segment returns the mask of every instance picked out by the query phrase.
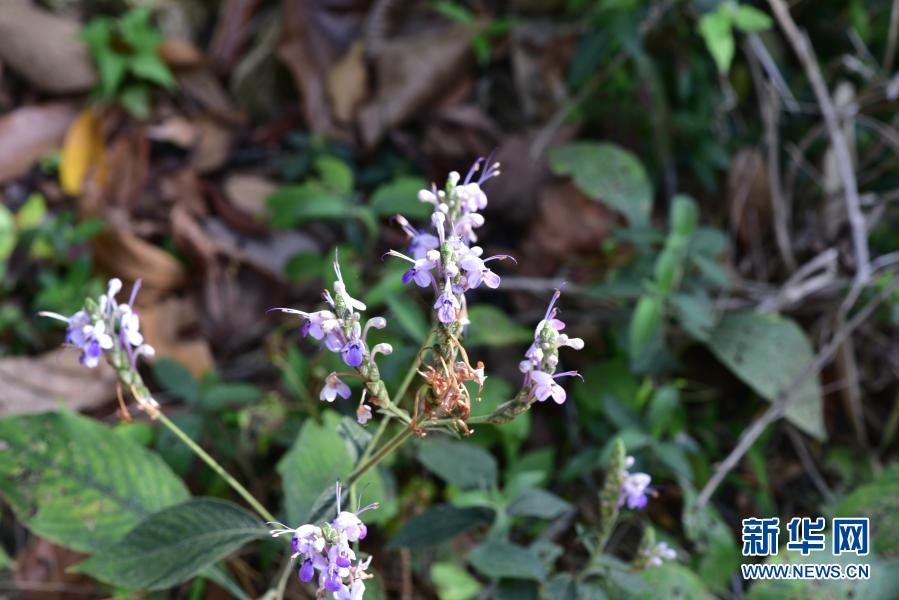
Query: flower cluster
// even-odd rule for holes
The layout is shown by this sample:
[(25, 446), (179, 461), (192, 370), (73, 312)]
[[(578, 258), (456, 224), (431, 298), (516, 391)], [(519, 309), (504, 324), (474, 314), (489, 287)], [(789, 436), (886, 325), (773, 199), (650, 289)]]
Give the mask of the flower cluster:
[[(361, 311), (366, 311), (366, 305), (349, 294), (345, 285), (337, 258), (335, 256), (334, 267), (336, 278), (333, 295), (327, 290), (323, 290), (323, 298), (329, 308), (310, 313), (290, 308), (276, 308), (270, 309), (301, 316), (305, 321), (301, 329), (302, 335), (321, 341), (328, 350), (339, 354), (346, 365), (366, 373), (374, 369), (374, 359), (378, 353), (388, 355), (392, 353), (392, 345), (385, 343), (380, 343), (369, 349), (366, 340), (370, 329), (383, 329), (386, 325), (386, 319), (382, 317), (374, 317), (367, 320), (364, 326), (361, 325)], [(319, 396), (322, 401), (333, 402), (337, 396), (347, 399), (350, 395), (350, 389), (340, 378), (340, 374), (334, 372), (328, 376)], [(360, 403), (360, 422), (369, 420), (362, 417), (363, 413), (370, 417), (371, 412), (362, 408), (364, 404)]]
[(418, 195), (420, 201), (433, 205), (431, 224), (434, 234), (417, 230), (401, 215), (397, 220), (411, 240), (406, 254), (391, 249), (388, 254), (405, 260), (412, 265), (401, 277), (404, 284), (414, 283), (421, 288), (433, 287), (436, 298), (433, 306), (439, 322), (445, 325), (456, 323), (467, 324), (465, 292), (483, 285), (493, 289), (500, 285), (500, 277), (487, 266), (490, 261), (512, 258), (506, 255), (499, 255), (483, 258), (483, 248), (473, 244), (478, 240), (475, 230), (484, 224), (484, 218), (480, 213), (487, 205), (487, 198), (481, 187), (488, 180), (500, 174), (499, 163), (492, 163), (484, 169), (475, 181), (475, 176), (490, 160), (478, 159), (463, 180), (458, 172), (452, 172), (449, 176), (444, 190), (438, 190), (435, 185), (429, 190), (421, 190)]
[(567, 396), (565, 390), (554, 380), (564, 376), (579, 376), (575, 370), (561, 373), (554, 373), (559, 362), (558, 349), (566, 346), (578, 350), (584, 347), (582, 338), (573, 338), (562, 332), (565, 327), (565, 323), (556, 318), (558, 310), (554, 306), (560, 295), (560, 291), (556, 290), (551, 300), (544, 317), (535, 328), (534, 340), (525, 354), (525, 359), (520, 362), (519, 369), (525, 374), (524, 387), (530, 389), (531, 396), (541, 402), (551, 398), (558, 404), (564, 403)]
[(365, 590), (364, 580), (372, 576), (365, 572), (372, 560), (371, 556), (364, 560), (356, 560), (356, 555), (350, 545), (365, 538), (368, 530), (358, 515), (370, 509), (378, 507), (375, 503), (353, 512), (341, 511), (341, 487), (338, 481), (336, 488), (337, 516), (331, 522), (320, 525), (305, 524), (293, 530), (279, 523), (273, 523), (279, 527), (271, 531), (272, 538), (290, 533), (293, 554), (292, 558), (300, 560), (298, 575), (301, 582), (311, 582), (318, 571), (318, 597), (330, 592), (335, 600), (358, 600), (362, 598)]
[(665, 542), (660, 542), (641, 552), (640, 559), (647, 566), (661, 566), (665, 560), (671, 561), (677, 558), (676, 551)]
[(645, 507), (648, 501), (648, 496), (651, 492), (649, 486), (651, 482), (651, 478), (648, 474), (638, 472), (632, 473), (628, 470), (634, 465), (634, 457), (628, 456), (625, 461), (625, 466), (621, 474), (621, 481), (620, 494), (618, 502), (618, 508), (626, 506), (631, 509), (641, 509)]
[(92, 369), (97, 366), (104, 351), (112, 354), (123, 352), (127, 355), (131, 369), (135, 369), (137, 357), (142, 355), (153, 356), (155, 352), (152, 346), (145, 344), (140, 329), (139, 317), (133, 310), (133, 303), (140, 286), (140, 280), (134, 285), (128, 304), (118, 304), (115, 297), (122, 288), (122, 282), (117, 277), (109, 280), (106, 294), (101, 295), (96, 303), (89, 299), (83, 308), (70, 317), (47, 311), (40, 311), (39, 315), (56, 319), (68, 323), (65, 342), (81, 350), (80, 363)]

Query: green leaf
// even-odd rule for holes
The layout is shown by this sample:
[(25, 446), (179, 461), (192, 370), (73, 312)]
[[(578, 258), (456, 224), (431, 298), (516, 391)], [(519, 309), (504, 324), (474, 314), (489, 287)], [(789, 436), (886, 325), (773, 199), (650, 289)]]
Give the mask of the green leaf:
[(554, 576), (546, 583), (545, 590), (545, 597), (557, 600), (579, 600), (577, 580), (573, 576), (567, 573), (561, 573)]
[(862, 486), (849, 493), (834, 509), (834, 515), (840, 517), (869, 517), (873, 543), (878, 551), (890, 555), (899, 551), (899, 464), (894, 463), (873, 482)]
[[(772, 402), (786, 391), (814, 360), (814, 354), (810, 343), (800, 327), (792, 320), (777, 315), (748, 312), (737, 312), (726, 315), (714, 330), (708, 342), (709, 348), (730, 370), (761, 396)], [(826, 438), (823, 417), (823, 410), (821, 389), (817, 374), (811, 374), (802, 385), (793, 391), (786, 407), (785, 418), (812, 437), (822, 440)]]
[(152, 369), (155, 380), (165, 391), (186, 402), (192, 404), (198, 403), (200, 396), (200, 388), (190, 371), (180, 363), (174, 360), (166, 358), (161, 358), (152, 363)]
[(664, 314), (662, 301), (654, 296), (646, 295), (641, 297), (632, 316), (629, 327), (629, 342), (631, 358), (636, 361), (643, 355), (661, 332)]
[(449, 483), (464, 490), (477, 489), (489, 489), (497, 486), (497, 460), (487, 451), (470, 443), (440, 439), (424, 440), (419, 447), (418, 460), (431, 471)]
[(732, 15), (735, 28), (744, 32), (756, 32), (766, 30), (771, 28), (773, 24), (772, 18), (762, 11), (750, 5), (739, 5), (734, 11)]
[(217, 382), (202, 390), (200, 398), (200, 406), (207, 410), (220, 410), (230, 407), (237, 407), (256, 402), (262, 398), (262, 391), (258, 386), (246, 383)]
[(378, 187), (373, 193), (369, 202), (371, 208), (377, 215), (389, 217), (399, 214), (411, 219), (428, 219), (433, 209), (432, 205), (418, 201), (417, 192), (428, 187), (426, 181), (418, 177), (403, 176), (395, 179)]
[(74, 570), (91, 576), (106, 583), (131, 589), (157, 590), (169, 588), (192, 578), (250, 541), (270, 536), (268, 527), (255, 516), (233, 503), (209, 498), (198, 498), (161, 510), (141, 522), (119, 542), (93, 555), (90, 559), (75, 566)]
[(134, 75), (148, 82), (156, 84), (166, 89), (170, 89), (174, 88), (176, 83), (174, 77), (169, 69), (156, 52), (155, 48), (151, 48), (140, 52), (130, 57), (128, 61), (128, 68)]
[(469, 308), (468, 316), (471, 322), (465, 341), (472, 346), (480, 345), (489, 346), (501, 346), (532, 341), (534, 335), (532, 331), (522, 326), (511, 319), (501, 310), (494, 306), (484, 304), (480, 304)]
[(493, 510), (482, 506), (461, 508), (449, 505), (439, 505), (427, 509), (422, 513), (405, 522), (387, 546), (388, 550), (403, 547), (414, 549), (436, 545), (477, 527), (486, 526), (493, 522), (495, 514)]
[(702, 580), (685, 566), (672, 562), (668, 562), (661, 565), (648, 568), (642, 572), (642, 576), (652, 587), (654, 591), (636, 597), (655, 600), (672, 600), (686, 598), (693, 600), (713, 600), (714, 596), (708, 592)]
[(395, 319), (399, 326), (415, 341), (417, 345), (423, 343), (428, 333), (428, 323), (422, 312), (421, 308), (409, 297), (405, 295), (395, 294), (386, 297), (385, 302), (391, 312), (392, 319)]
[(735, 51), (735, 44), (731, 24), (731, 14), (726, 6), (722, 5), (716, 11), (705, 14), (699, 20), (699, 31), (704, 40), (709, 51), (713, 58), (720, 73), (725, 75), (729, 70)]
[(2, 546), (0, 546), (0, 572), (13, 569), (15, 566), (15, 562), (8, 554)]
[(344, 219), (352, 215), (352, 207), (348, 205), (344, 196), (334, 192), (317, 182), (311, 181), (295, 185), (291, 185), (283, 187), (269, 195), (266, 202), (271, 214), (271, 225), (278, 228), (289, 228), (316, 220), (335, 219)]
[(343, 195), (349, 194), (353, 191), (354, 177), (351, 167), (341, 160), (335, 157), (326, 155), (320, 157), (315, 161), (314, 166), (320, 176), (322, 184), (328, 189)]
[[(47, 214), (47, 208), (46, 201), (42, 193), (34, 192), (28, 196), (27, 202), (17, 211), (15, 218), (17, 227), (21, 230), (35, 228), (44, 220)], [(2, 251), (0, 251), (0, 257), (2, 257)]]
[(480, 582), (469, 574), (467, 570), (451, 562), (436, 562), (432, 564), (430, 572), (432, 581), (437, 589), (438, 596), (442, 600), (469, 600), (475, 597), (482, 588)]
[(742, 560), (739, 547), (730, 528), (713, 506), (709, 505), (700, 508), (696, 503), (697, 493), (689, 484), (683, 481), (681, 486), (685, 499), (682, 521), (687, 538), (693, 542), (699, 561), (695, 568), (697, 575), (711, 586), (718, 592), (723, 593), (728, 589), (729, 583)]
[(14, 249), (16, 244), (17, 234), (15, 219), (12, 213), (4, 204), (0, 203), (0, 262), (4, 261), (10, 256)]
[(94, 552), (118, 540), (140, 520), (161, 509), (186, 499), (189, 495), (184, 485), (157, 455), (146, 450), (134, 442), (117, 435), (111, 429), (92, 420), (69, 412), (60, 412), (11, 417), (0, 420), (0, 491), (23, 523), (38, 535), (78, 551)]
[(352, 470), (353, 461), (343, 439), (338, 432), (340, 416), (332, 410), (324, 411), (321, 424), (309, 418), (304, 423), (296, 440), (291, 448), (278, 463), (277, 470), (282, 476), (288, 522), (300, 524), (310, 522), (310, 517), (316, 510), (316, 504), (320, 504), (323, 498), (334, 493), (335, 482), (345, 480)]
[(147, 119), (150, 115), (150, 90), (145, 84), (139, 83), (131, 83), (125, 87), (118, 97), (119, 102), (124, 109), (132, 116), (138, 119)]
[(714, 305), (708, 295), (703, 292), (696, 293), (675, 293), (668, 296), (668, 301), (679, 324), (689, 336), (699, 341), (708, 341), (716, 322), (716, 313)]
[(468, 555), (467, 560), (476, 570), (488, 577), (498, 579), (504, 577), (522, 579), (544, 580), (546, 576), (546, 569), (538, 557), (527, 548), (499, 540), (488, 540), (475, 547)]
[(515, 516), (527, 516), (545, 519), (554, 519), (570, 509), (571, 505), (560, 497), (548, 491), (537, 488), (526, 488), (507, 507), (508, 514)]
[(553, 149), (549, 157), (552, 170), (556, 175), (571, 175), (576, 185), (587, 195), (608, 205), (624, 214), (632, 226), (647, 226), (652, 205), (653, 191), (651, 182), (642, 163), (635, 155), (615, 145), (606, 143), (576, 142)]

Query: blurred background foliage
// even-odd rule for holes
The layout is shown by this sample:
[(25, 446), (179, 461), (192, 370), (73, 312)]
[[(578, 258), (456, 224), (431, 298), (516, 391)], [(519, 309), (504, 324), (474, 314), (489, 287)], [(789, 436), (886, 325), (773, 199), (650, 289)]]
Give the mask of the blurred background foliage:
[[(370, 434), (354, 425), (354, 403), (322, 405), (317, 390), (340, 361), (299, 337), (297, 323), (265, 315), (271, 306), (316, 307), (337, 248), (349, 291), (391, 324), (374, 339), (394, 345), (381, 373), (395, 389), (428, 330), (430, 303), (401, 285), (402, 266), (381, 259), (386, 250), (407, 244), (394, 214), (421, 223), (429, 211), (415, 199), (417, 190), (493, 152), (504, 174), (485, 188), (490, 199), (481, 240), (487, 254), (511, 254), (499, 292), (474, 296), (467, 345), (491, 372), (474, 415), (490, 413), (518, 384), (517, 364), (554, 288), (563, 284), (562, 318), (587, 347), (563, 365), (581, 372), (564, 407), (539, 406), (507, 426), (481, 426), (466, 440), (420, 439), (365, 481), (365, 498), (381, 502), (367, 546), (375, 556), (372, 596), (415, 598), (785, 597), (895, 597), (897, 427), (899, 192), (898, 2), (801, 0), (788, 6), (827, 88), (824, 105), (793, 45), (798, 40), (771, 8), (785, 3), (725, 0), (222, 1), (10, 0), (0, 5), (0, 393), (0, 432), (28, 427), (16, 418), (65, 405), (112, 427), (116, 435), (158, 453), (195, 495), (228, 497), (230, 491), (172, 437), (146, 420), (120, 424), (112, 374), (77, 370), (52, 326), (32, 318), (39, 309), (71, 314), (111, 276), (144, 281), (138, 309), (157, 358), (147, 372), (167, 413), (289, 524), (308, 516), (330, 475), (310, 468), (309, 454), (329, 453), (332, 470), (353, 462)], [(742, 517), (871, 516), (876, 549), (871, 581), (748, 585), (738, 572)], [(21, 497), (31, 493), (21, 463), (0, 460), (3, 587), (23, 593), (110, 595), (122, 591), (65, 569), (96, 549), (42, 528)], [(598, 498), (615, 439), (652, 475), (655, 495), (646, 511), (625, 517), (599, 563), (582, 542), (600, 520)], [(278, 567), (278, 548), (261, 542), (259, 556), (237, 554), (224, 563), (232, 580), (207, 573), (169, 593), (177, 597), (255, 596), (265, 590)], [(678, 561), (636, 574), (628, 566), (648, 532), (678, 549)], [(860, 233), (851, 216), (852, 191), (866, 225)], [(850, 156), (851, 182), (840, 164), (838, 139)], [(78, 421), (79, 435), (108, 435)], [(293, 581), (287, 595), (308, 597)]]

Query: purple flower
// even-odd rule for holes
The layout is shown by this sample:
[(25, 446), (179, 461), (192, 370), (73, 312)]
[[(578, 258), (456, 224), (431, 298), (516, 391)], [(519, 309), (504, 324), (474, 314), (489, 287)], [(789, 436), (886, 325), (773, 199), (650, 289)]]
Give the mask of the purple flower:
[(320, 400), (329, 402), (333, 402), (337, 396), (347, 399), (351, 396), (351, 391), (348, 385), (341, 381), (336, 372), (333, 372), (325, 378), (325, 384), (320, 393)]
[(561, 405), (565, 402), (567, 395), (564, 389), (556, 383), (554, 377), (571, 374), (572, 373), (565, 373), (554, 376), (544, 372), (535, 370), (530, 372), (530, 377), (534, 384), (533, 394), (541, 403), (551, 397), (556, 403)]
[(437, 299), (433, 307), (437, 312), (438, 320), (444, 324), (449, 324), (456, 321), (458, 308), (460, 308), (460, 304), (453, 291), (449, 278), (447, 277), (443, 293)]
[(364, 426), (372, 419), (372, 410), (370, 406), (361, 402), (356, 411), (357, 417), (357, 423)]
[(343, 578), (340, 573), (341, 568), (334, 563), (331, 563), (323, 574), (324, 581), (323, 586), (328, 592), (339, 592), (345, 587), (342, 580)]
[(623, 476), (618, 504), (619, 508), (625, 505), (631, 509), (641, 509), (645, 507), (648, 501), (648, 487), (651, 482), (651, 477), (645, 473), (631, 473), (626, 470), (634, 464), (634, 457), (627, 457), (626, 468), (622, 475)]
[(365, 350), (363, 342), (357, 339), (351, 339), (340, 350), (344, 363), (351, 367), (357, 367), (361, 365), (364, 359)]
[(365, 587), (364, 582), (362, 578), (355, 578), (352, 582), (348, 589), (346, 586), (335, 594), (335, 600), (362, 600), (364, 595)]
[(677, 552), (672, 548), (670, 548), (666, 542), (660, 542), (655, 545), (642, 554), (647, 566), (661, 566), (665, 560), (671, 561), (677, 559)]
[(355, 558), (355, 554), (349, 546), (346, 537), (341, 535), (342, 539), (328, 551), (328, 558), (331, 563), (336, 565), (341, 568), (346, 568), (350, 566)]
[(429, 251), (439, 249), (439, 240), (435, 235), (417, 230), (405, 218), (399, 215), (395, 218), (411, 240), (407, 252), (416, 260), (421, 259), (426, 257)]
[(477, 182), (473, 182), (456, 187), (455, 191), (460, 203), (462, 210), (467, 213), (472, 213), (486, 208), (487, 204), (487, 195), (481, 190), (480, 186)]
[(402, 280), (403, 284), (407, 284), (413, 280), (421, 288), (430, 286), (433, 280), (432, 270), (438, 265), (440, 257), (436, 250), (429, 250), (425, 257), (414, 259), (391, 249), (387, 254), (400, 258), (412, 263), (412, 267), (403, 273)]
[(82, 309), (70, 317), (66, 317), (57, 313), (42, 310), (39, 315), (56, 319), (68, 323), (65, 342), (81, 350), (80, 360), (81, 364), (90, 368), (98, 366), (103, 350), (113, 349), (114, 343), (113, 339), (107, 332), (107, 326), (105, 322), (100, 320), (92, 323), (90, 315)]
[[(299, 527), (295, 530), (285, 530), (288, 531), (293, 531), (292, 544), (295, 554), (302, 554), (309, 555), (320, 552), (324, 549), (326, 542), (321, 528), (310, 524), (306, 524)], [(277, 537), (276, 533), (281, 531), (275, 529), (272, 533), (273, 537)]]
[[(505, 255), (498, 255), (490, 257), (486, 259), (481, 259), (479, 255), (480, 248), (476, 247), (459, 261), (459, 267), (466, 272), (467, 287), (470, 289), (475, 289), (483, 282), (486, 286), (492, 289), (496, 289), (500, 284), (500, 277), (486, 266), (485, 263), (494, 260), (504, 260), (512, 257)], [(474, 252), (475, 248), (478, 252)]]
[(312, 560), (308, 559), (304, 559), (298, 572), (299, 578), (302, 582), (310, 582), (314, 575), (314, 568)]
[(331, 311), (325, 310), (309, 313), (289, 308), (279, 308), (270, 309), (271, 312), (275, 310), (291, 314), (296, 314), (307, 320), (301, 329), (302, 336), (310, 335), (317, 340), (323, 339), (340, 325), (336, 317)]
[(347, 536), (348, 541), (353, 542), (364, 539), (367, 534), (367, 528), (356, 513), (352, 513), (347, 511), (341, 511), (333, 521), (332, 526), (339, 531)]

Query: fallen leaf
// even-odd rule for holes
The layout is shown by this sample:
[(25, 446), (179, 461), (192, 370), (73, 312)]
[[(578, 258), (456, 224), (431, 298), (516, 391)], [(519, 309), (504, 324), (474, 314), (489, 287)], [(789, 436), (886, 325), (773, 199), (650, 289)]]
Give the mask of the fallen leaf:
[(84, 574), (73, 573), (67, 569), (73, 565), (84, 560), (87, 555), (55, 544), (41, 537), (29, 536), (28, 543), (16, 557), (16, 567), (13, 573), (13, 582), (14, 596), (22, 600), (38, 600), (52, 596), (64, 600), (101, 595), (98, 585)]
[(191, 159), (191, 165), (197, 172), (202, 174), (211, 172), (223, 166), (229, 157), (233, 135), (231, 129), (210, 118), (202, 118), (195, 121), (196, 128), (198, 133), (197, 140)]
[(327, 80), (327, 92), (331, 100), (333, 112), (338, 121), (345, 123), (351, 122), (359, 105), (368, 97), (368, 83), (367, 70), (365, 64), (365, 53), (363, 43), (357, 40), (350, 48), (333, 66), (328, 73)]
[(258, 222), (267, 222), (269, 213), (265, 199), (279, 187), (276, 183), (264, 177), (248, 174), (232, 174), (224, 181), (224, 190), (226, 198), (234, 207), (250, 216)]
[(197, 140), (198, 136), (198, 130), (190, 120), (182, 116), (175, 115), (166, 119), (162, 123), (147, 128), (147, 134), (149, 138), (155, 141), (159, 141), (168, 142), (183, 148), (191, 148)]
[(127, 231), (117, 228), (107, 228), (94, 236), (91, 240), (91, 245), (97, 266), (102, 270), (123, 279), (132, 281), (142, 278), (143, 286), (142, 296), (155, 292), (156, 294), (181, 287), (186, 282), (186, 273), (180, 263), (169, 253)]
[(768, 231), (772, 208), (768, 176), (764, 158), (761, 152), (754, 148), (745, 148), (737, 152), (732, 161), (727, 176), (727, 197), (731, 229), (736, 231), (740, 241), (746, 244), (755, 236)]
[(65, 102), (51, 103), (20, 108), (9, 113), (0, 118), (0, 182), (4, 182), (18, 177), (26, 172), (36, 160), (59, 148), (67, 130), (78, 113), (77, 104)]
[(209, 48), (207, 52), (217, 71), (221, 73), (227, 73), (232, 70), (251, 31), (250, 23), (259, 5), (262, 0), (225, 0), (221, 8), (218, 12), (218, 18)]
[(60, 182), (63, 192), (72, 195), (79, 195), (82, 191), (85, 178), (91, 170), (95, 169), (97, 180), (101, 186), (105, 179), (105, 169), (104, 162), (105, 158), (103, 134), (99, 118), (93, 108), (88, 108), (81, 112), (69, 128), (64, 139), (62, 150), (62, 160), (59, 171)]
[(38, 8), (33, 4), (24, 0), (4, 0), (0, 5), (0, 59), (38, 90), (53, 94), (65, 94), (86, 92), (97, 84), (98, 78), (86, 46), (77, 36), (81, 25), (75, 20), (58, 16)]
[(64, 406), (76, 411), (96, 409), (115, 399), (116, 374), (110, 366), (103, 362), (91, 370), (79, 363), (79, 352), (73, 348), (62, 348), (36, 357), (12, 357), (0, 359), (0, 388), (3, 392), (0, 396), (0, 416), (57, 410)]
[(472, 64), (471, 38), (472, 32), (470, 28), (461, 26), (452, 26), (436, 32), (427, 32), (395, 39), (384, 40), (380, 45), (375, 61), (375, 73), (379, 86), (375, 98), (358, 112), (358, 121), (363, 143), (368, 148), (375, 147), (387, 130), (403, 123), (441, 97), (470, 69)]
[(159, 47), (157, 51), (164, 62), (173, 69), (198, 67), (204, 64), (205, 58), (200, 50), (195, 47), (190, 41), (181, 39), (170, 38), (165, 40)]
[(141, 319), (141, 329), (148, 343), (152, 345), (156, 351), (156, 358), (170, 358), (181, 363), (197, 378), (214, 368), (214, 361), (208, 340), (197, 336), (187, 336), (184, 332), (197, 329), (198, 314), (194, 302), (188, 298), (183, 299), (172, 296), (148, 305), (144, 304), (147, 300), (139, 296), (137, 311)]

